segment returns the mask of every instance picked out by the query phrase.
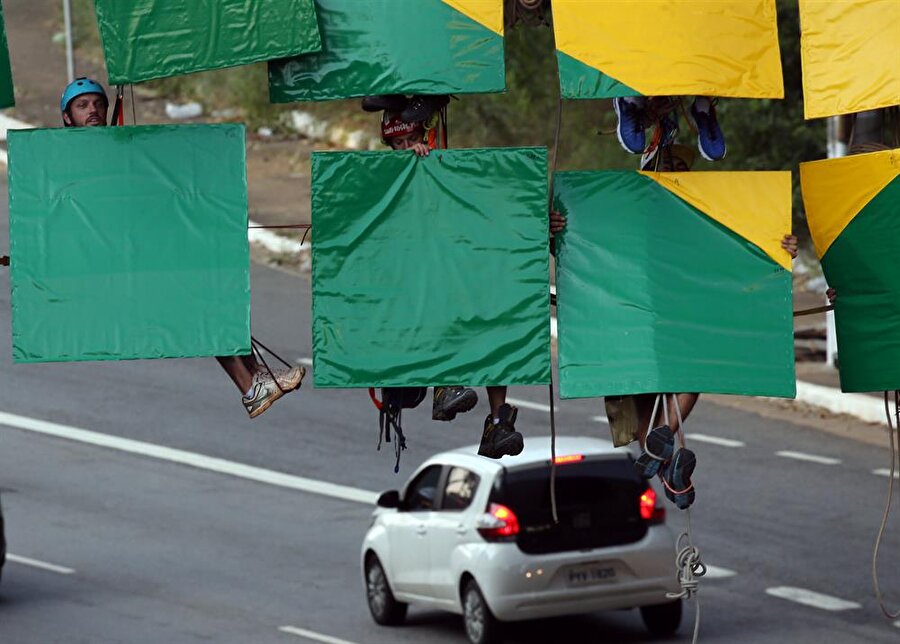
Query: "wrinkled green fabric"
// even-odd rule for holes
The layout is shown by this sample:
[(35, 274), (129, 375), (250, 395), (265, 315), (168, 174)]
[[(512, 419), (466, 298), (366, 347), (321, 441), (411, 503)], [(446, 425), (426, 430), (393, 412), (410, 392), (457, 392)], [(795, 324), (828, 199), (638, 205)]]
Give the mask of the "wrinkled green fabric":
[(595, 99), (634, 96), (640, 96), (641, 94), (622, 83), (558, 50), (557, 52), (561, 97), (565, 99)]
[(250, 296), (244, 127), (240, 125), (186, 125), (9, 131), (9, 195), (13, 361), (20, 362), (104, 360), (249, 354), (250, 350)]
[(244, 0), (94, 0), (110, 84), (124, 84), (246, 64), (321, 50), (321, 42), (313, 0), (270, 0), (249, 2)]
[(504, 42), (502, 37), (438, 0), (316, 0), (323, 41), (323, 53), (270, 62), (269, 68), (270, 100), (274, 103), (336, 99), (385, 94), (451, 94), (500, 92), (505, 90)]
[(556, 206), (568, 216), (567, 228), (557, 239), (557, 276), (560, 392), (564, 398), (667, 392), (700, 392), (789, 397), (795, 396), (791, 291), (791, 275), (755, 246), (712, 220), (646, 176), (631, 171), (557, 172), (554, 182)]
[(14, 90), (6, 32), (2, 6), (0, 4), (0, 108), (12, 107), (15, 103)]
[(312, 153), (312, 218), (315, 235), (312, 278), (315, 385), (319, 387), (544, 384), (550, 379), (549, 275), (546, 149), (540, 148), (435, 151), (421, 160), (410, 151)]
[(900, 260), (900, 178), (895, 178), (864, 207), (833, 242), (821, 261), (828, 284), (836, 290), (835, 315), (841, 388), (843, 392), (868, 392), (900, 389)]

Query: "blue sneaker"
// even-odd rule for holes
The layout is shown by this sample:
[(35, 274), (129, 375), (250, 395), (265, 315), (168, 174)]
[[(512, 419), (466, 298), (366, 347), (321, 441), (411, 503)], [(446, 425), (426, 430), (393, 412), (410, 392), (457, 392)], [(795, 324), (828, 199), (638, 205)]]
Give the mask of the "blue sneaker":
[(726, 148), (724, 136), (716, 118), (715, 109), (711, 104), (709, 112), (703, 112), (696, 109), (696, 98), (691, 107), (691, 114), (697, 126), (698, 134), (698, 148), (703, 158), (709, 161), (717, 161), (723, 159), (726, 154)]
[(646, 145), (643, 118), (643, 110), (640, 105), (627, 101), (623, 98), (615, 98), (613, 104), (618, 119), (617, 128), (617, 136), (620, 143), (625, 150), (633, 154), (641, 154), (644, 150)]
[(677, 451), (661, 473), (662, 480), (667, 498), (674, 503), (680, 509), (686, 509), (695, 501), (695, 492), (691, 477), (696, 465), (696, 456), (690, 449), (682, 448)]

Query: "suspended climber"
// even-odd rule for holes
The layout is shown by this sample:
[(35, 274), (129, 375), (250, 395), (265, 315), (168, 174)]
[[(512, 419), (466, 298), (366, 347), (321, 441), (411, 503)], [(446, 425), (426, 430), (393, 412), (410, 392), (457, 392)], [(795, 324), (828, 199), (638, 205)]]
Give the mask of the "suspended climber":
[[(255, 418), (264, 412), (285, 393), (299, 389), (305, 374), (305, 368), (299, 365), (289, 369), (269, 369), (260, 364), (252, 353), (244, 356), (221, 356), (216, 358), (242, 394), (242, 403), (251, 418)], [(106, 127), (109, 102), (104, 88), (94, 80), (82, 77), (75, 80), (66, 87), (62, 95), (60, 106), (64, 127)]]

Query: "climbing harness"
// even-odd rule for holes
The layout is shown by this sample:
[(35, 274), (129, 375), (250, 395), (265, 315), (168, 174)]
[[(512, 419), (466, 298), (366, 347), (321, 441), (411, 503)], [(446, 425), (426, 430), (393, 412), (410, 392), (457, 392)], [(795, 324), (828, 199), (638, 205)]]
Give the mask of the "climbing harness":
[(402, 410), (415, 408), (423, 401), (427, 394), (427, 387), (387, 387), (382, 389), (382, 401), (377, 400), (374, 388), (369, 388), (369, 396), (379, 412), (379, 434), (377, 448), (379, 452), (383, 443), (391, 443), (391, 428), (395, 433), (394, 447), (395, 459), (394, 474), (399, 473), (399, 467), (401, 452), (407, 449), (406, 440), (402, 428)]
[[(880, 587), (877, 568), (880, 546), (886, 527), (890, 512), (892, 500), (896, 465), (898, 456), (894, 432), (898, 433), (897, 439), (900, 440), (900, 391), (884, 391), (884, 399), (890, 446), (890, 464), (888, 480), (888, 492), (882, 520), (877, 535), (874, 548), (872, 562), (872, 575), (874, 590), (880, 609), (885, 617), (892, 620), (900, 616), (900, 608), (893, 610), (888, 608)], [(892, 415), (890, 407), (890, 393), (893, 393), (894, 410), (893, 411), (894, 419), (892, 422)]]

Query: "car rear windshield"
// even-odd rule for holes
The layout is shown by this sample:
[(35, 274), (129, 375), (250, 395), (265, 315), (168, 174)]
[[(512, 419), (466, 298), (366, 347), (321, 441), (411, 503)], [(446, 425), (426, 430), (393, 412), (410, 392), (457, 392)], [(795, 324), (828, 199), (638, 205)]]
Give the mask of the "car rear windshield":
[(553, 524), (550, 501), (550, 464), (546, 463), (506, 471), (491, 499), (510, 508), (517, 516), (520, 526), (517, 542), (522, 551), (532, 554), (605, 547), (636, 542), (644, 537), (647, 531), (646, 522), (640, 518), (640, 498), (647, 487), (646, 482), (638, 476), (630, 459), (588, 459), (580, 462), (557, 465), (556, 494), (559, 523)]

